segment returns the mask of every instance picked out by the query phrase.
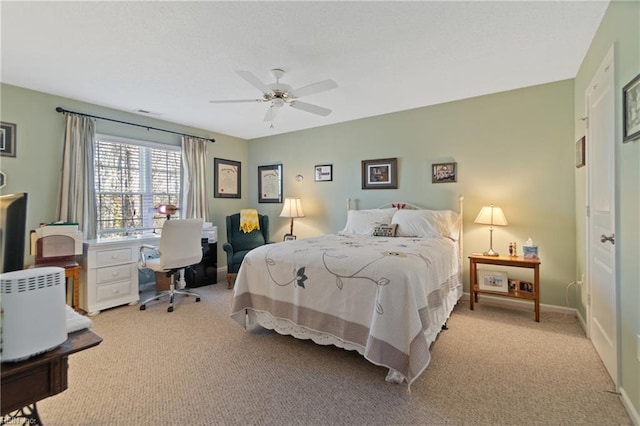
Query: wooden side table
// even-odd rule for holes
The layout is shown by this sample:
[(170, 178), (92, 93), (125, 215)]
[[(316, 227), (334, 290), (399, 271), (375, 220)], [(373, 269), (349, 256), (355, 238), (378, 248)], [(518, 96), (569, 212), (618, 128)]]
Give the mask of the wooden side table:
[(79, 294), (80, 272), (80, 265), (69, 267), (65, 267), (65, 278), (70, 278), (73, 280), (72, 301), (72, 307), (75, 311), (79, 311)]
[(70, 278), (73, 280), (72, 295), (72, 307), (76, 312), (79, 311), (79, 298), (80, 276), (80, 265), (74, 261), (75, 262), (59, 263), (42, 263), (30, 266), (30, 268), (35, 267), (43, 267), (52, 266), (61, 267), (65, 269), (65, 279)]
[[(1, 364), (1, 385), (2, 397), (0, 414), (6, 417), (5, 421), (9, 423), (13, 422), (21, 424), (41, 424), (37, 411), (36, 402), (59, 393), (67, 389), (68, 357), (72, 354), (96, 346), (102, 342), (102, 338), (97, 335), (90, 330), (86, 329), (68, 334), (68, 339), (55, 349), (20, 362), (7, 362)], [(24, 414), (20, 412), (16, 415), (9, 415), (15, 411), (20, 411), (24, 407), (30, 407)], [(18, 421), (21, 417), (28, 422)]]
[[(469, 256), (470, 262), (470, 309), (474, 310), (474, 303), (478, 303), (478, 295), (479, 293), (497, 296), (525, 299), (534, 301), (535, 318), (536, 323), (540, 321), (540, 310), (539, 306), (540, 296), (539, 267), (541, 263), (539, 259), (524, 258), (520, 256), (508, 256), (504, 255), (496, 256), (487, 256), (480, 254), (472, 254)], [(512, 267), (533, 269), (534, 277), (532, 291), (523, 291), (517, 288), (512, 291), (504, 292), (481, 289), (477, 280), (478, 279), (477, 266), (479, 264), (498, 265)]]

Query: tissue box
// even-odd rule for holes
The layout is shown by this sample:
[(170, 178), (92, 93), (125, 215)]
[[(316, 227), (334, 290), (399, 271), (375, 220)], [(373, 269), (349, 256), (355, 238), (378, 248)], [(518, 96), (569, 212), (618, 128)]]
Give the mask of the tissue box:
[(524, 245), (523, 248), (523, 257), (525, 258), (534, 259), (538, 259), (538, 246), (530, 246)]

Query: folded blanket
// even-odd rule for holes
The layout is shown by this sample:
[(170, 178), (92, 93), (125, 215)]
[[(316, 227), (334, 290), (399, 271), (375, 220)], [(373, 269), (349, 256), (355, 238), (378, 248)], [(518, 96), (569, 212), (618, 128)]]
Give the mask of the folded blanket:
[(257, 210), (255, 209), (241, 209), (240, 214), (240, 229), (245, 233), (249, 233), (254, 230), (258, 230), (260, 229)]
[(93, 323), (91, 319), (85, 316), (79, 314), (74, 311), (70, 306), (66, 305), (67, 333), (72, 333), (87, 328), (92, 328)]

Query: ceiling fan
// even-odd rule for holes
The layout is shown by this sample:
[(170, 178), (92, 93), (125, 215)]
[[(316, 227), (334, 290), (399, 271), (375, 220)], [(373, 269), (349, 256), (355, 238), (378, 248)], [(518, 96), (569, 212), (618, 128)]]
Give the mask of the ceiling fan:
[(308, 85), (294, 90), (291, 86), (279, 82), (285, 72), (281, 69), (271, 69), (271, 71), (276, 80), (276, 83), (265, 84), (251, 72), (240, 70), (236, 72), (239, 76), (262, 92), (262, 98), (252, 99), (222, 100), (211, 100), (210, 103), (237, 103), (260, 102), (266, 102), (270, 104), (264, 119), (264, 121), (271, 121), (273, 128), (273, 122), (280, 108), (287, 104), (291, 107), (314, 114), (322, 116), (326, 116), (330, 114), (332, 110), (326, 108), (304, 102), (299, 101), (298, 98), (325, 91), (337, 88), (337, 83), (330, 79), (325, 80)]

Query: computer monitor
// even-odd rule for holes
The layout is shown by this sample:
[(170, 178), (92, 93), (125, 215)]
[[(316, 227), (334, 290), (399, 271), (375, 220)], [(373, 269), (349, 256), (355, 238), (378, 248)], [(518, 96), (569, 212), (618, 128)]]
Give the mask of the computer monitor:
[(24, 269), (25, 242), (27, 238), (26, 232), (27, 212), (27, 193), (0, 195), (0, 244), (1, 242), (0, 271), (2, 273), (20, 270)]

